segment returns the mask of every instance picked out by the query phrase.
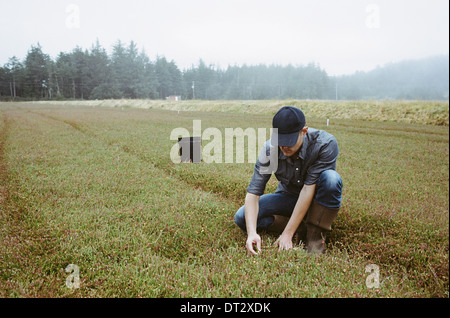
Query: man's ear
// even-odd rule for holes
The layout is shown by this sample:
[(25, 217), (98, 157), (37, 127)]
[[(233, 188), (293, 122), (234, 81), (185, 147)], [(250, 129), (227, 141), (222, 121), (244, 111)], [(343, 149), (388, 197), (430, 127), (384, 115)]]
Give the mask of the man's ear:
[(308, 130), (308, 126), (304, 126), (302, 129), (303, 134), (306, 135)]

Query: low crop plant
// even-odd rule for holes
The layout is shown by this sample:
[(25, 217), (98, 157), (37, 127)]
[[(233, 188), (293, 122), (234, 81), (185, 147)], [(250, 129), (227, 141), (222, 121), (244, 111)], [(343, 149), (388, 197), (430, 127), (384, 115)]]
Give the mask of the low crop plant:
[[(202, 120), (202, 127), (215, 127), (223, 132), (225, 128), (271, 127), (270, 113), (222, 112), (216, 107), (207, 112), (162, 110), (157, 107), (133, 108), (18, 103), (1, 105), (0, 137), (0, 296), (5, 297), (342, 297), (448, 297), (448, 140), (448, 127), (392, 121), (333, 118), (327, 127), (327, 117), (319, 112), (320, 102), (306, 104), (309, 127), (327, 130), (337, 137), (340, 151), (337, 169), (344, 181), (343, 204), (328, 240), (328, 253), (319, 257), (308, 255), (300, 244), (288, 252), (278, 252), (274, 246), (275, 236), (262, 232), (263, 251), (255, 257), (249, 256), (244, 247), (246, 236), (234, 223), (234, 214), (243, 203), (247, 187), (253, 172), (253, 163), (172, 163), (169, 152), (176, 141), (170, 140), (170, 133), (176, 126), (191, 129), (193, 120)], [(379, 284), (377, 288), (368, 287), (366, 269), (371, 264), (379, 268)], [(68, 288), (67, 280), (74, 274), (66, 270), (71, 263), (79, 269), (79, 288)], [(275, 192), (277, 182), (273, 176), (265, 192)], [(220, 108), (234, 107), (233, 103), (222, 102)], [(419, 110), (428, 107), (418, 103)], [(380, 104), (388, 110), (390, 104)], [(368, 108), (381, 105), (366, 104)]]

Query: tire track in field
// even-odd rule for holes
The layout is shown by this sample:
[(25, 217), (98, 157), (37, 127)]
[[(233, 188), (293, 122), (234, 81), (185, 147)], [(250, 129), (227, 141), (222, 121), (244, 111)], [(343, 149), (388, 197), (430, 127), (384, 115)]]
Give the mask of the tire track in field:
[(235, 205), (236, 211), (242, 204), (243, 198), (237, 198), (233, 196), (229, 196), (225, 193), (206, 188), (200, 183), (194, 180), (190, 181), (179, 176), (166, 169), (166, 168), (154, 163), (150, 162), (145, 156), (126, 145), (123, 145), (120, 141), (116, 140), (107, 140), (97, 135), (94, 131), (87, 129), (81, 124), (75, 121), (71, 120), (64, 119), (54, 116), (46, 114), (39, 112), (28, 110), (28, 112), (59, 122), (66, 124), (85, 135), (98, 140), (102, 140), (109, 147), (118, 147), (122, 151), (137, 158), (141, 161), (144, 162), (152, 168), (157, 169), (163, 172), (166, 176), (170, 176), (171, 178), (175, 178), (179, 181), (185, 184), (200, 190), (206, 193), (213, 193), (217, 196), (230, 202), (230, 201)]
[[(57, 236), (58, 241), (48, 236), (49, 230), (48, 226), (33, 227), (33, 231), (27, 230), (33, 222), (28, 220), (26, 215), (28, 211), (9, 208), (14, 217), (7, 216), (3, 218), (10, 220), (5, 230), (2, 222), (3, 212), (0, 205), (0, 237), (3, 241), (0, 245), (0, 263), (5, 264), (5, 268), (0, 267), (0, 297), (7, 297), (13, 295), (23, 297), (48, 297), (52, 298), (56, 296), (65, 295), (64, 291), (70, 294), (70, 289), (66, 288), (64, 280), (68, 274), (60, 274), (67, 263), (66, 253), (58, 248), (59, 241), (65, 241), (67, 236), (65, 232)], [(188, 259), (190, 255), (171, 257), (157, 246), (158, 237), (154, 242), (150, 243), (151, 249), (150, 253), (152, 258), (160, 259), (170, 267), (189, 268)], [(35, 118), (43, 118), (48, 123), (62, 130), (76, 129), (78, 131), (83, 129), (77, 129), (78, 125), (74, 125), (49, 115), (46, 116), (33, 111), (28, 111), (21, 109), (21, 113), (30, 114)], [(52, 260), (50, 265), (53, 270), (57, 268), (58, 272), (43, 273), (39, 262), (44, 262), (47, 257)], [(92, 141), (99, 140), (102, 145), (102, 140), (86, 132), (82, 136)], [(0, 135), (2, 142), (7, 130), (3, 128), (0, 116)], [(29, 281), (34, 281), (31, 287), (21, 288)], [(164, 273), (170, 270), (163, 267), (159, 270)], [(45, 286), (49, 281), (52, 288)], [(63, 122), (69, 126), (62, 126), (60, 122)], [(201, 271), (206, 269), (201, 264)], [(3, 152), (0, 152), (1, 158), (3, 158)], [(81, 289), (81, 294), (76, 295), (81, 295), (85, 292)], [(54, 242), (53, 247), (48, 244)], [(92, 283), (88, 281), (87, 287)], [(167, 229), (163, 228), (160, 233)], [(2, 235), (4, 231), (7, 235)]]
[[(163, 177), (166, 176), (172, 178), (177, 185), (180, 185), (180, 189), (186, 188), (193, 192), (199, 192), (212, 196), (211, 201), (224, 202), (230, 206), (235, 203), (230, 201), (229, 199), (218, 193), (207, 191), (198, 186), (194, 189), (192, 186), (188, 187), (185, 185), (191, 185), (189, 182), (174, 175), (167, 173), (167, 171), (159, 167), (148, 161), (148, 158), (136, 151), (136, 149), (121, 144), (115, 140), (108, 140), (98, 135), (93, 131), (84, 127), (77, 122), (73, 122), (68, 120), (64, 120), (55, 116), (48, 115), (44, 115), (38, 112), (31, 112), (33, 115), (40, 116), (55, 122), (55, 124), (61, 127), (60, 122), (70, 126), (62, 126), (62, 129), (70, 129), (70, 128), (83, 131), (83, 137), (93, 142), (98, 141), (98, 144), (103, 146), (106, 149), (114, 147), (130, 156), (135, 158), (137, 162), (144, 163), (150, 170), (154, 170)], [(194, 253), (190, 253), (189, 247), (193, 247), (188, 243), (186, 246), (186, 251), (178, 252), (178, 254), (174, 256), (170, 249), (160, 249), (160, 245), (158, 242), (159, 236), (152, 245), (154, 255), (172, 261), (182, 264), (186, 264), (186, 263)], [(232, 218), (234, 214), (234, 210), (232, 214), (226, 212), (220, 216), (220, 228), (215, 231), (218, 233), (228, 231), (229, 226), (231, 227)], [(164, 235), (172, 235), (177, 238), (172, 241), (179, 243), (181, 247), (184, 243), (176, 241), (180, 238), (176, 235), (178, 229), (174, 231), (170, 226), (168, 227), (163, 227), (160, 232), (160, 236), (164, 230)], [(74, 126), (69, 123), (72, 122)]]
[[(2, 243), (0, 247), (0, 259), (2, 263), (0, 270), (0, 297), (54, 297), (60, 288), (61, 284), (55, 272), (59, 270), (45, 265), (45, 263), (57, 253), (59, 247), (57, 239), (60, 235), (57, 230), (48, 228), (48, 224), (39, 221), (39, 211), (30, 211), (15, 192), (13, 181), (9, 180), (9, 170), (7, 162), (7, 156), (5, 148), (10, 129), (11, 120), (7, 114), (3, 112), (0, 127), (0, 235)], [(26, 282), (31, 282), (27, 286)]]
[(57, 118), (57, 117), (35, 111), (27, 110), (27, 112), (34, 114), (39, 115), (43, 117), (61, 122), (62, 122), (70, 126), (76, 130), (84, 134), (87, 134), (87, 131), (81, 127), (78, 123), (73, 121), (61, 119), (62, 118)]
[(398, 138), (396, 139), (410, 140), (413, 133), (414, 138), (423, 140), (425, 142), (448, 143), (448, 135), (438, 132), (430, 132), (423, 128), (423, 133), (415, 130), (407, 130), (384, 128), (382, 129), (378, 128), (355, 126), (345, 125), (339, 124), (335, 125), (343, 128), (343, 131), (340, 133), (346, 132), (354, 134), (365, 135), (376, 137), (376, 136), (383, 137)]
[[(376, 134), (381, 136), (389, 134), (401, 134), (399, 135), (411, 134), (411, 133), (425, 136), (426, 139), (428, 135), (429, 136), (445, 137), (448, 135), (445, 130), (439, 131), (436, 129), (442, 126), (436, 126), (426, 125), (424, 124), (421, 128), (417, 123), (413, 126), (409, 127), (405, 127), (409, 123), (394, 123), (388, 122), (387, 125), (383, 125), (383, 122), (378, 122), (362, 121), (362, 123), (354, 124), (356, 123), (347, 123), (339, 121), (330, 126), (342, 127), (349, 130), (353, 130), (358, 133), (361, 130), (367, 131), (368, 134)], [(435, 129), (426, 129), (430, 126)]]
[(116, 140), (106, 140), (97, 135), (95, 132), (85, 128), (83, 125), (75, 121), (64, 119), (39, 112), (28, 110), (26, 111), (45, 118), (64, 123), (65, 124), (82, 133), (86, 136), (99, 140), (103, 141), (108, 147), (117, 147), (122, 151), (137, 158), (142, 162), (144, 162), (153, 169), (157, 169), (165, 173), (165, 175), (178, 180), (188, 185), (193, 186), (206, 193), (213, 193), (219, 197), (224, 199), (228, 201), (232, 200), (233, 202), (237, 199), (232, 197), (227, 197), (224, 193), (205, 189), (202, 186), (202, 185), (196, 182), (191, 182), (176, 175), (164, 168), (151, 162), (144, 156), (139, 153), (134, 151), (134, 149), (122, 144)]

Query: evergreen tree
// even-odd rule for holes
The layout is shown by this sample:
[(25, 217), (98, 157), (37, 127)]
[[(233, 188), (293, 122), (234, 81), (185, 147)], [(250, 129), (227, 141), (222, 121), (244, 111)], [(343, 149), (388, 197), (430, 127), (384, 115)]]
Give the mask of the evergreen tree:
[(123, 45), (120, 39), (113, 47), (112, 55), (111, 60), (111, 73), (112, 79), (111, 88), (115, 93), (116, 97), (124, 98), (126, 95), (125, 91), (127, 90), (126, 87), (127, 79), (128, 77), (126, 63), (126, 49)]
[(25, 79), (25, 69), (23, 65), (17, 57), (13, 56), (13, 57), (9, 59), (7, 64), (5, 66), (6, 73), (5, 82), (9, 81), (9, 85), (10, 95), (13, 100), (18, 96), (23, 96), (23, 87)]
[(24, 94), (30, 97), (39, 99), (40, 98), (48, 98), (49, 72), (48, 66), (50, 59), (48, 55), (43, 53), (40, 45), (38, 42), (37, 46), (32, 46), (25, 59), (24, 65), (25, 67), (25, 81)]
[(114, 95), (112, 94), (105, 93), (105, 91), (110, 84), (111, 86), (111, 78), (110, 61), (106, 51), (104, 48), (103, 49), (97, 39), (96, 44), (92, 46), (90, 51), (87, 57), (87, 63), (89, 71), (89, 75), (87, 79), (87, 86), (90, 90), (89, 97), (91, 99), (97, 99), (110, 98)]
[(9, 70), (6, 66), (4, 67), (0, 67), (0, 100), (8, 96), (10, 97), (11, 96), (10, 83), (10, 77)]
[(76, 70), (75, 70), (71, 56), (71, 54), (61, 52), (56, 59), (54, 75), (57, 88), (57, 92), (56, 94), (58, 97), (58, 91), (60, 97), (67, 98), (76, 98), (75, 76)]
[(75, 98), (86, 99), (84, 98), (89, 98), (90, 89), (89, 84), (91, 80), (92, 76), (92, 71), (89, 66), (89, 54), (87, 50), (83, 51), (80, 47), (76, 47), (71, 54), (71, 58), (72, 68), (74, 72), (73, 83), (75, 91)]
[(155, 71), (158, 81), (157, 91), (159, 95), (158, 95), (160, 99), (164, 99), (169, 96), (174, 94), (175, 89), (173, 83), (169, 65), (165, 57), (160, 57), (158, 56), (155, 63)]

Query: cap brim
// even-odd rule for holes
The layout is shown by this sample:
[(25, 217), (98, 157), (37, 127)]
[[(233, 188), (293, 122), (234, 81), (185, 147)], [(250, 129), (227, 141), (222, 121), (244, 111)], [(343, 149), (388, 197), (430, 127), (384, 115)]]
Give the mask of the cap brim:
[(277, 140), (278, 142), (278, 146), (291, 147), (295, 145), (298, 140), (299, 134), (301, 132), (298, 132), (290, 134), (279, 134), (273, 131), (271, 141), (272, 139), (271, 144), (274, 145), (274, 141)]

